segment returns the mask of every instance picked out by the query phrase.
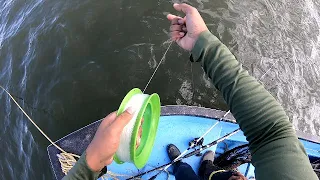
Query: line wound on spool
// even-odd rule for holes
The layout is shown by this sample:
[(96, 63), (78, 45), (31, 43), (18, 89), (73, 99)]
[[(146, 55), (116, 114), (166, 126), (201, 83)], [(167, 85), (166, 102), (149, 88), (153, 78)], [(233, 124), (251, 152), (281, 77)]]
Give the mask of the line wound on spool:
[[(125, 127), (121, 135), (120, 140), (119, 147), (114, 157), (115, 162), (119, 164), (126, 162), (130, 162), (134, 163), (137, 168), (142, 168), (147, 162), (151, 153), (156, 135), (159, 120), (160, 116), (160, 100), (159, 95), (155, 93), (150, 95), (146, 94), (143, 94), (141, 90), (137, 88), (130, 90), (123, 100), (117, 112), (117, 116), (118, 115), (125, 111), (127, 108), (132, 107), (135, 111), (133, 117)], [(139, 128), (141, 133), (141, 126), (142, 128), (142, 132), (140, 137)], [(136, 145), (138, 141), (140, 144)]]

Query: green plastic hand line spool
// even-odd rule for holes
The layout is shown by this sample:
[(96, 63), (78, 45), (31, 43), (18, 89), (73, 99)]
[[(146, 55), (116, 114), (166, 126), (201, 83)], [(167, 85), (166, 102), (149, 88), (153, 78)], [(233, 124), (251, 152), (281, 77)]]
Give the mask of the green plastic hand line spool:
[[(147, 162), (152, 151), (155, 139), (159, 121), (161, 108), (159, 95), (155, 93), (150, 95), (146, 94), (143, 94), (141, 90), (137, 88), (130, 90), (124, 98), (117, 112), (117, 116), (118, 115), (124, 112), (127, 108), (132, 107), (135, 111), (133, 117), (124, 129), (120, 138), (120, 142), (119, 147), (114, 157), (115, 162), (119, 164), (126, 162), (132, 162), (137, 168), (141, 168), (145, 166)], [(141, 137), (139, 137), (139, 129), (141, 125), (142, 131)], [(144, 120), (142, 123), (142, 118)]]

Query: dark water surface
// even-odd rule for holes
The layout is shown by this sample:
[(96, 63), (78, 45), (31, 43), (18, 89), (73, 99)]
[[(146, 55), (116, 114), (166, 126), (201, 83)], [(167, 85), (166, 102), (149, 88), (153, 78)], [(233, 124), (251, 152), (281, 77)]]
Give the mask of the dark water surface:
[[(124, 1), (86, 0), (63, 1), (25, 0), (0, 0), (0, 83), (13, 93), (26, 110), (54, 141), (77, 129), (103, 117), (117, 108), (125, 94), (134, 87), (143, 88), (166, 49), (168, 45), (168, 30), (169, 24), (165, 17), (166, 13), (173, 12), (172, 2), (159, 0), (155, 1), (129, 0)], [(193, 0), (189, 2), (200, 10), (210, 30), (227, 45), (254, 77), (259, 78), (268, 70), (268, 74), (260, 79), (268, 90), (281, 102), (293, 123), (295, 128), (308, 133), (319, 136), (320, 122), (320, 64), (319, 57), (320, 35), (319, 29), (320, 25), (320, 3), (315, 0), (245, 0), (241, 1), (229, 0), (221, 1)], [(27, 120), (7, 96), (0, 90), (0, 179), (53, 179), (46, 151), (47, 141)], [(227, 108), (221, 97), (212, 86), (198, 64), (191, 64), (188, 60), (188, 53), (173, 45), (146, 92), (159, 92), (163, 105), (180, 104), (192, 105), (223, 109)]]

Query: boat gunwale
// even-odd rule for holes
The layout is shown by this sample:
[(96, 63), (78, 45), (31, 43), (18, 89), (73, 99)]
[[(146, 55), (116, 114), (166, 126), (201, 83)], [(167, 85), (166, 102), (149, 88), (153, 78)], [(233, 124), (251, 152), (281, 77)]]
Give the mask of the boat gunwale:
[[(161, 116), (190, 116), (201, 117), (211, 119), (219, 119), (225, 115), (226, 111), (202, 107), (195, 106), (179, 105), (169, 105), (165, 106), (161, 106)], [(320, 137), (317, 137), (313, 135), (308, 134), (298, 130), (296, 130), (297, 135), (299, 139), (307, 141), (314, 143), (320, 144)], [(58, 143), (61, 142), (65, 139), (74, 134), (90, 126), (97, 124), (97, 128), (99, 123), (100, 124), (102, 120), (98, 120), (87, 125), (53, 142), (60, 144)], [(55, 171), (56, 168), (53, 164), (50, 153), (50, 149), (55, 150), (53, 149), (57, 150), (57, 147), (51, 147), (55, 145), (51, 144), (47, 147), (47, 151), (52, 169), (56, 179), (58, 179), (58, 177)], [(232, 115), (231, 113), (224, 117), (221, 121), (230, 123), (237, 124), (235, 119)]]

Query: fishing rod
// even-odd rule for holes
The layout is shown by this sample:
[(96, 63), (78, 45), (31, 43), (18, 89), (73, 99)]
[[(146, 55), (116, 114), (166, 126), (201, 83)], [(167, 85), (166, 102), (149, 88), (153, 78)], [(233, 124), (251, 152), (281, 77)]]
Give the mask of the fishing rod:
[[(200, 145), (200, 148), (193, 151), (183, 156), (168, 163), (155, 168), (139, 174), (135, 176), (129, 178), (126, 180), (130, 180), (133, 179), (138, 178), (144, 175), (152, 172), (158, 170), (160, 170), (165, 167), (173, 164), (183, 159), (188, 158), (194, 155), (198, 154), (202, 151), (207, 149), (221, 142), (235, 134), (239, 132), (240, 130), (240, 128), (237, 129), (221, 137), (216, 140), (212, 141), (212, 142), (205, 145)], [(155, 175), (150, 178), (149, 179), (149, 180), (153, 180), (163, 171), (159, 172)]]

